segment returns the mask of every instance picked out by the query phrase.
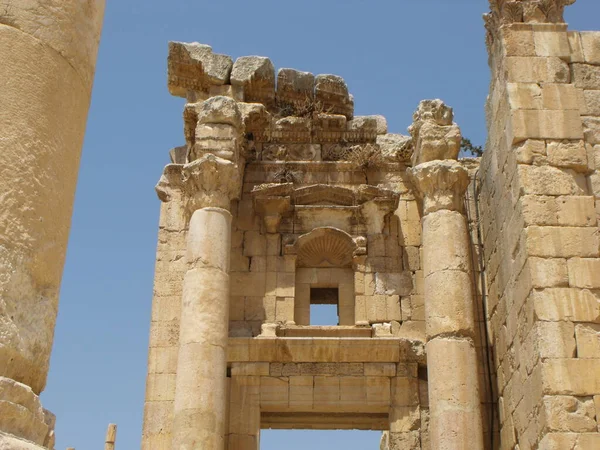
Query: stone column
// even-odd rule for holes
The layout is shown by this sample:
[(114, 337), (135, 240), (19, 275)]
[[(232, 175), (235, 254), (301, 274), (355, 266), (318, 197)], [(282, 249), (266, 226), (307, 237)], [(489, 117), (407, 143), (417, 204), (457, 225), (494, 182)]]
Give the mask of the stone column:
[(458, 151), (456, 144), (460, 141), (460, 130), (452, 121), (452, 110), (440, 102), (422, 102), (415, 117), (416, 121), (411, 130), (417, 146), (413, 160), (417, 163), (410, 173), (423, 202), (423, 258), (426, 325), (427, 342), (426, 346), (428, 373), (430, 413), (430, 437), (432, 449), (451, 450), (469, 448), (476, 450), (483, 450), (482, 424), (478, 381), (478, 371), (474, 341), (475, 329), (473, 306), (470, 252), (466, 220), (463, 214), (463, 197), (469, 182), (468, 171), (457, 162), (443, 157), (456, 158)]
[[(222, 97), (214, 97), (200, 104), (189, 105), (187, 109), (194, 109), (198, 124), (194, 134), (196, 141), (192, 143), (187, 157), (194, 160), (183, 166), (170, 165), (159, 185), (159, 193), (164, 191), (164, 186), (178, 184), (184, 194), (191, 217), (189, 222), (186, 257), (188, 268), (183, 281), (179, 342), (173, 417), (173, 450), (213, 449), (224, 450), (228, 409), (227, 350), (229, 319), (229, 268), (232, 216), (229, 211), (231, 198), (239, 198), (243, 166), (238, 153), (239, 111), (235, 101)], [(173, 167), (180, 169), (178, 176), (173, 179)]]
[[(39, 445), (51, 445), (44, 435), (44, 415), (37, 397), (45, 387), (53, 339), (60, 285), (65, 257), (79, 163), (91, 93), (105, 0), (82, 1), (78, 0), (0, 0), (0, 78), (3, 82), (0, 98), (0, 245), (0, 402), (4, 408), (0, 415), (0, 429)], [(0, 437), (0, 448), (6, 441), (7, 437)]]

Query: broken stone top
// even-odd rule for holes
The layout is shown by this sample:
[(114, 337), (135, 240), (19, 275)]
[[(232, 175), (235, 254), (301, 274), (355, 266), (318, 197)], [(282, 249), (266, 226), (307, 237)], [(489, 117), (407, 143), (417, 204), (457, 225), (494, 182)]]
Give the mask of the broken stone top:
[(344, 80), (336, 75), (318, 75), (287, 68), (280, 69), (275, 78), (275, 69), (269, 58), (257, 56), (247, 56), (238, 58), (234, 63), (229, 56), (213, 53), (211, 46), (196, 43), (171, 42), (169, 46), (168, 67), (168, 84), (171, 95), (197, 99), (205, 99), (212, 96), (214, 92), (229, 92), (234, 99), (250, 103), (263, 103), (270, 112), (283, 116), (308, 114), (314, 112), (323, 112), (342, 115), (352, 120), (354, 107), (353, 99)]
[(409, 128), (414, 148), (412, 159), (413, 166), (435, 160), (457, 159), (459, 153), (462, 136), (459, 127), (453, 121), (453, 110), (440, 99), (422, 101), (413, 116), (414, 122)]

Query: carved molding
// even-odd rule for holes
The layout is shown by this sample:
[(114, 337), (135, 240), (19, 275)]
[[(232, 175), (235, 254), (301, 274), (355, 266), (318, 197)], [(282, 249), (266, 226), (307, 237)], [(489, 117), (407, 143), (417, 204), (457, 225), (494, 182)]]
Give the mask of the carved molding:
[[(394, 211), (398, 204), (398, 194), (392, 191), (374, 186), (362, 185), (356, 189), (320, 184), (305, 187), (295, 188), (293, 183), (272, 183), (256, 186), (252, 192), (255, 212), (262, 216), (268, 233), (276, 233), (282, 218), (294, 214), (297, 220), (315, 213), (314, 220), (326, 222), (330, 225), (344, 222), (348, 220), (357, 220), (367, 226), (372, 233), (381, 232), (385, 216)], [(322, 211), (328, 212), (323, 216)]]
[(470, 182), (468, 170), (456, 161), (446, 160), (444, 161), (433, 161), (421, 164), (411, 169), (410, 170), (411, 178), (423, 203), (423, 215), (444, 209), (462, 212), (464, 207), (463, 202), (465, 192)]

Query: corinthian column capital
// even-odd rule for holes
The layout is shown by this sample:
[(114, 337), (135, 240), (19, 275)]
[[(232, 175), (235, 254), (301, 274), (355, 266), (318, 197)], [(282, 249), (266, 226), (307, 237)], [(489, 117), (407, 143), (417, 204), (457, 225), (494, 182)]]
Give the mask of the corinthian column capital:
[(175, 190), (180, 192), (182, 198), (190, 211), (194, 211), (206, 207), (217, 207), (229, 210), (231, 200), (239, 198), (241, 189), (243, 174), (243, 166), (209, 153), (196, 160), (184, 165), (176, 164), (167, 165), (156, 187), (157, 194), (162, 201), (167, 202), (171, 199)]
[(463, 212), (463, 196), (470, 182), (468, 171), (459, 162), (452, 160), (435, 160), (426, 163), (420, 164), (411, 170), (411, 177), (415, 186), (423, 200), (423, 214), (425, 215), (440, 210), (451, 210)]

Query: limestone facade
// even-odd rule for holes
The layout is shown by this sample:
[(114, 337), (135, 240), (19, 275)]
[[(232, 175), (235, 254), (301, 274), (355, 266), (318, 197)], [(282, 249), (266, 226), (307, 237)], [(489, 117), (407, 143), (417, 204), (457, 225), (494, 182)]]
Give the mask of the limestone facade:
[(80, 155), (89, 105), (104, 10), (104, 0), (0, 0), (0, 78), (3, 82), (0, 97), (0, 193), (2, 199), (0, 210), (0, 449), (37, 449), (54, 447), (54, 415), (42, 407), (38, 396), (45, 387), (53, 339), (60, 285), (65, 256)]
[[(486, 21), (492, 83), (487, 105), (489, 137), (482, 159), (458, 159), (462, 135), (451, 108), (438, 99), (419, 103), (407, 136), (389, 133), (383, 116), (354, 116), (353, 98), (341, 77), (275, 68), (268, 58), (252, 56), (234, 60), (201, 44), (170, 43), (168, 64), (169, 92), (187, 99), (183, 114), (185, 145), (173, 149), (157, 188), (161, 203), (142, 447), (146, 449), (259, 449), (261, 428), (382, 430), (381, 449), (591, 449), (600, 448), (600, 172), (600, 111), (596, 95), (600, 90), (600, 33), (568, 32), (562, 13), (571, 0), (493, 0)], [(317, 327), (311, 319), (311, 305), (336, 305), (337, 323)]]

